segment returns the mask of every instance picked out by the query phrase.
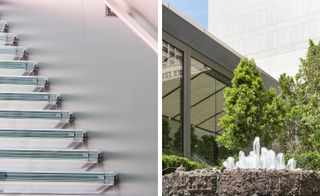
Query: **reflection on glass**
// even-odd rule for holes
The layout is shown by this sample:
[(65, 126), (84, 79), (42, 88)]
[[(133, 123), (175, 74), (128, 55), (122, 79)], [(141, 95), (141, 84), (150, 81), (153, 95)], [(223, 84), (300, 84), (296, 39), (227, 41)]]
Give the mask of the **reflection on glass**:
[(191, 96), (190, 94), (191, 100), (190, 112), (191, 124), (191, 150), (192, 158), (201, 162), (213, 165), (217, 164), (218, 152), (218, 148), (215, 139), (216, 135), (219, 134), (220, 130), (218, 126), (219, 119), (223, 113), (223, 104), (224, 100), (223, 95), (223, 89), (227, 86), (215, 78), (215, 72), (209, 67), (204, 64), (193, 58), (191, 60)]
[(165, 154), (171, 154), (182, 155), (182, 130), (181, 115), (180, 117), (182, 106), (182, 79), (183, 57), (183, 52), (175, 47), (163, 41), (162, 66), (162, 86), (163, 84), (162, 92), (163, 114), (162, 122), (163, 128), (162, 132), (163, 140), (162, 138), (163, 152)]

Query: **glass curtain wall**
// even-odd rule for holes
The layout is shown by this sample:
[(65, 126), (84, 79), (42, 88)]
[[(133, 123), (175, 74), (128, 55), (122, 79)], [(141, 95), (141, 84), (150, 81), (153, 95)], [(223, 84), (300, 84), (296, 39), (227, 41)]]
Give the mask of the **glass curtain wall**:
[(183, 151), (182, 146), (183, 146), (182, 123), (182, 118), (181, 114), (182, 106), (182, 88), (183, 84), (182, 80), (183, 76), (182, 72), (183, 68), (183, 52), (169, 43), (163, 41), (162, 66), (162, 102), (163, 107), (162, 126), (163, 126), (162, 135), (163, 154), (171, 154), (182, 155)]
[[(222, 75), (212, 68), (193, 57), (187, 58), (184, 57), (186, 49), (182, 50), (163, 40), (162, 67), (162, 127), (162, 136), (163, 154), (172, 154), (182, 156), (186, 150), (182, 147), (190, 146), (191, 153), (186, 154), (192, 159), (212, 165), (218, 164), (218, 149), (215, 138), (220, 134), (222, 130), (219, 126), (219, 119), (224, 115), (223, 106), (224, 100), (223, 91), (227, 85), (218, 80)], [(188, 103), (183, 103), (183, 89), (188, 89), (189, 95)], [(187, 121), (188, 127), (183, 127), (183, 118), (182, 114), (189, 115), (185, 118), (190, 120)], [(190, 70), (190, 75), (183, 72), (184, 67)], [(185, 81), (191, 81), (184, 85), (183, 78), (185, 77)], [(183, 104), (188, 104), (184, 106), (188, 111), (183, 111)], [(183, 140), (183, 138), (190, 138), (190, 140)], [(191, 49), (189, 54), (193, 54)], [(183, 141), (188, 143), (184, 145)], [(183, 62), (185, 58), (187, 62)]]
[(215, 79), (216, 72), (211, 68), (191, 57), (190, 70), (191, 75), (190, 80), (190, 95), (191, 101), (190, 105), (191, 143), (191, 153), (192, 159), (205, 163), (212, 164), (210, 165), (217, 164), (218, 152), (218, 148), (215, 141), (215, 138), (221, 130), (218, 124), (220, 118), (223, 114), (223, 104), (224, 100), (223, 95), (223, 90), (226, 86), (225, 84)]

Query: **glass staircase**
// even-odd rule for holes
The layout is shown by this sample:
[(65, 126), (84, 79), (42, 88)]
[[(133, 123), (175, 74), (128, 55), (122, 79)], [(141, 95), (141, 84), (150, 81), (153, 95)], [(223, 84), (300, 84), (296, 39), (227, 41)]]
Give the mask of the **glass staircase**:
[[(24, 48), (18, 45), (18, 39), (16, 34), (9, 33), (9, 26), (7, 22), (0, 20), (0, 101), (39, 102), (44, 102), (49, 104), (41, 110), (37, 109), (33, 110), (19, 110), (7, 108), (0, 108), (0, 120), (4, 120), (8, 119), (13, 120), (44, 120), (57, 121), (56, 127), (34, 128), (8, 128), (2, 127), (0, 122), (0, 137), (1, 141), (13, 139), (16, 140), (31, 141), (35, 143), (48, 139), (69, 141), (71, 143), (64, 149), (30, 149), (24, 148), (4, 149), (0, 149), (0, 160), (8, 160), (15, 159), (27, 160), (40, 161), (45, 160), (47, 165), (52, 161), (83, 161), (84, 163), (82, 167), (75, 171), (12, 171), (2, 167), (0, 173), (0, 181), (5, 184), (0, 188), (0, 194), (19, 194), (66, 195), (81, 195), (82, 193), (75, 190), (75, 188), (69, 188), (65, 193), (57, 188), (50, 188), (54, 185), (61, 183), (64, 187), (66, 182), (74, 186), (86, 186), (86, 184), (95, 184), (93, 191), (84, 194), (91, 195), (109, 193), (109, 189), (113, 189), (118, 182), (118, 175), (113, 172), (105, 172), (102, 166), (100, 172), (91, 172), (92, 168), (98, 167), (103, 160), (103, 152), (94, 151), (87, 149), (87, 144), (88, 136), (86, 131), (73, 128), (74, 115), (72, 112), (61, 110), (61, 106), (62, 100), (61, 96), (54, 93), (48, 92), (49, 79), (38, 75), (38, 66), (33, 62), (27, 60), (28, 54)], [(1, 86), (6, 86), (10, 89), (10, 85), (29, 86), (34, 86), (33, 92), (5, 92), (1, 90)], [(30, 183), (30, 190), (15, 188), (11, 185), (6, 186), (6, 182), (23, 183)], [(23, 75), (5, 75), (1, 74), (6, 70), (23, 70)], [(35, 183), (46, 183), (42, 188), (34, 188)]]

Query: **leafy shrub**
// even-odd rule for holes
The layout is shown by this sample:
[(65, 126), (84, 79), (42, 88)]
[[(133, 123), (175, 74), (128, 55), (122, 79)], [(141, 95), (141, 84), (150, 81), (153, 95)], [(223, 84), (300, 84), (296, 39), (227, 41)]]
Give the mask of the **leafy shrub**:
[(306, 152), (308, 153), (304, 153), (296, 155), (294, 157), (297, 161), (297, 165), (300, 169), (301, 168), (312, 170), (320, 170), (320, 153), (318, 152)]
[(173, 172), (182, 164), (186, 171), (187, 171), (209, 167), (208, 165), (204, 164), (194, 161), (190, 160), (186, 158), (173, 155), (163, 155), (162, 158), (162, 173), (163, 175), (168, 174)]

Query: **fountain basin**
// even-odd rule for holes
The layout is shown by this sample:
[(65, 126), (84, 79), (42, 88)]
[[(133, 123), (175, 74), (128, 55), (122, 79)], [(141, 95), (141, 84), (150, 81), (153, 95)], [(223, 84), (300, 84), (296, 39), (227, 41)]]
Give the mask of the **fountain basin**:
[(203, 170), (198, 170), (186, 172), (181, 170), (163, 176), (163, 186), (162, 193), (166, 196), (190, 195), (195, 196), (199, 195), (204, 196), (247, 196), (270, 195), (280, 195), (311, 196), (320, 195), (320, 172), (301, 170), (284, 170), (256, 169), (242, 169), (226, 170), (222, 171), (217, 169), (205, 169)]

